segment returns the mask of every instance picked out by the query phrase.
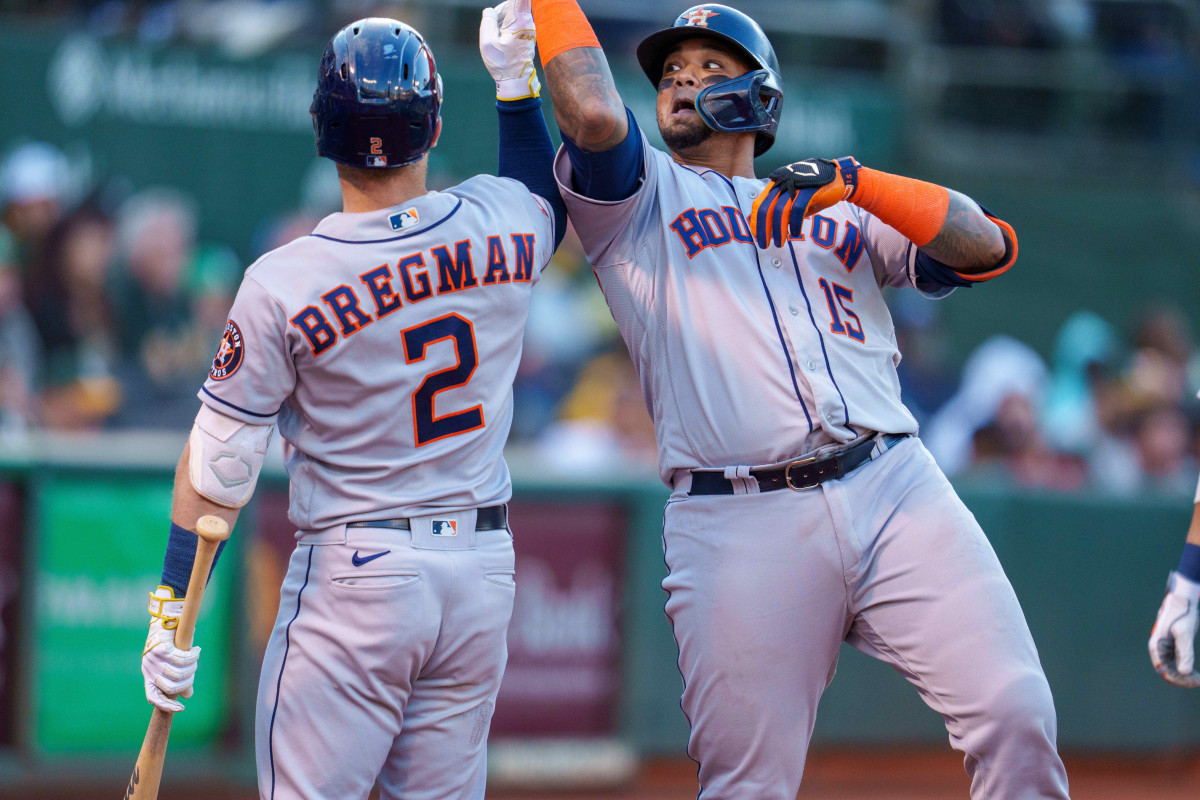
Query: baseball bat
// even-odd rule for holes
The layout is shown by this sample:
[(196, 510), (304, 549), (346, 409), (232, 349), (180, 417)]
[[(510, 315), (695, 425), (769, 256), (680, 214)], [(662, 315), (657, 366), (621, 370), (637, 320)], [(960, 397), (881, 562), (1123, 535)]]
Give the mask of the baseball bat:
[[(192, 646), (195, 624), (207, 580), (219, 543), (230, 536), (229, 525), (221, 517), (206, 515), (199, 518), (196, 525), (198, 540), (194, 563), (178, 626), (174, 638), (175, 646), (184, 650)], [(157, 800), (173, 713), (154, 707), (148, 728), (124, 796), (125, 800)]]

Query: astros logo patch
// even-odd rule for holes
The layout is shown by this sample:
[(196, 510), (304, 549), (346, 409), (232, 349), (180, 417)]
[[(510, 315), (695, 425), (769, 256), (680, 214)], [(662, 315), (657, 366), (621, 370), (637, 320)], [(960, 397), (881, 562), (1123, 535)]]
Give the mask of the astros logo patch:
[(457, 536), (457, 530), (456, 521), (450, 520), (435, 520), (432, 521), (432, 534), (435, 536)]
[(719, 15), (719, 13), (703, 7), (696, 9), (684, 17), (687, 21), (687, 26), (695, 26), (708, 27), (708, 21), (709, 17)]
[(239, 328), (232, 320), (228, 320), (225, 327), (219, 348), (210, 368), (210, 377), (215, 380), (223, 380), (235, 373), (242, 363), (244, 352), (243, 338)]

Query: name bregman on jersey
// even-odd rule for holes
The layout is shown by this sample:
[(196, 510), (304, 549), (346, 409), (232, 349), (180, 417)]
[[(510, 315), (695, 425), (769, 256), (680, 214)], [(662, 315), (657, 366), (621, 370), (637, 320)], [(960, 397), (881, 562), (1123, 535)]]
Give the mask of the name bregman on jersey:
[[(535, 234), (518, 233), (509, 235), (509, 243), (500, 236), (487, 236), (487, 266), (481, 282), (477, 277), (473, 261), (471, 240), (465, 239), (451, 246), (441, 245), (429, 249), (429, 258), (421, 251), (404, 256), (397, 261), (394, 273), (391, 264), (380, 265), (359, 275), (361, 287), (342, 284), (320, 295), (325, 308), (315, 303), (307, 306), (290, 318), (290, 322), (306, 337), (314, 356), (319, 356), (345, 337), (408, 304), (418, 303), (430, 297), (492, 285), (531, 281), (534, 271)], [(392, 285), (398, 276), (400, 283), (399, 290)]]

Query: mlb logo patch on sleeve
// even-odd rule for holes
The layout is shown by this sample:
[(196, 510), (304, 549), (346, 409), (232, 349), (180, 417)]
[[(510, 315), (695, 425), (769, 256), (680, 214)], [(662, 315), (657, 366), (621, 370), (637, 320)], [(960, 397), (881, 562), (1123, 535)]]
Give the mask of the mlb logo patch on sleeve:
[(432, 534), (435, 536), (457, 536), (457, 528), (456, 521), (452, 520), (438, 520), (436, 519), (432, 521)]

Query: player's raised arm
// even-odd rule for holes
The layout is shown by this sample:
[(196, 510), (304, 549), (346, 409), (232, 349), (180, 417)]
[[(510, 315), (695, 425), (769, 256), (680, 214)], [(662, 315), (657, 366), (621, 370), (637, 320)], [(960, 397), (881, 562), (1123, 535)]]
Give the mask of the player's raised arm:
[(540, 57), (553, 102), (557, 122), (562, 133), (583, 150), (593, 152), (610, 150), (625, 140), (629, 130), (625, 107), (617, 91), (605, 56), (586, 17), (575, 0), (532, 0), (532, 11), (538, 33)]
[(864, 167), (849, 157), (835, 160), (810, 159), (782, 167), (769, 174), (770, 182), (755, 202), (750, 221), (754, 235), (763, 248), (771, 241), (780, 244), (786, 229), (797, 235), (804, 219), (842, 200), (863, 208), (910, 239), (926, 256), (925, 267), (939, 274), (932, 277), (948, 285), (966, 285), (1000, 275), (1016, 261), (1017, 239), (1011, 226), (992, 216), (966, 195), (935, 184)]
[(480, 52), (486, 67), (496, 83), (499, 124), (498, 176), (520, 181), (531, 192), (545, 199), (553, 211), (556, 249), (566, 232), (566, 209), (553, 175), (554, 148), (542, 111), (540, 84), (533, 62), (536, 38), (529, 0), (506, 0), (495, 7), (483, 9), (479, 36)]

